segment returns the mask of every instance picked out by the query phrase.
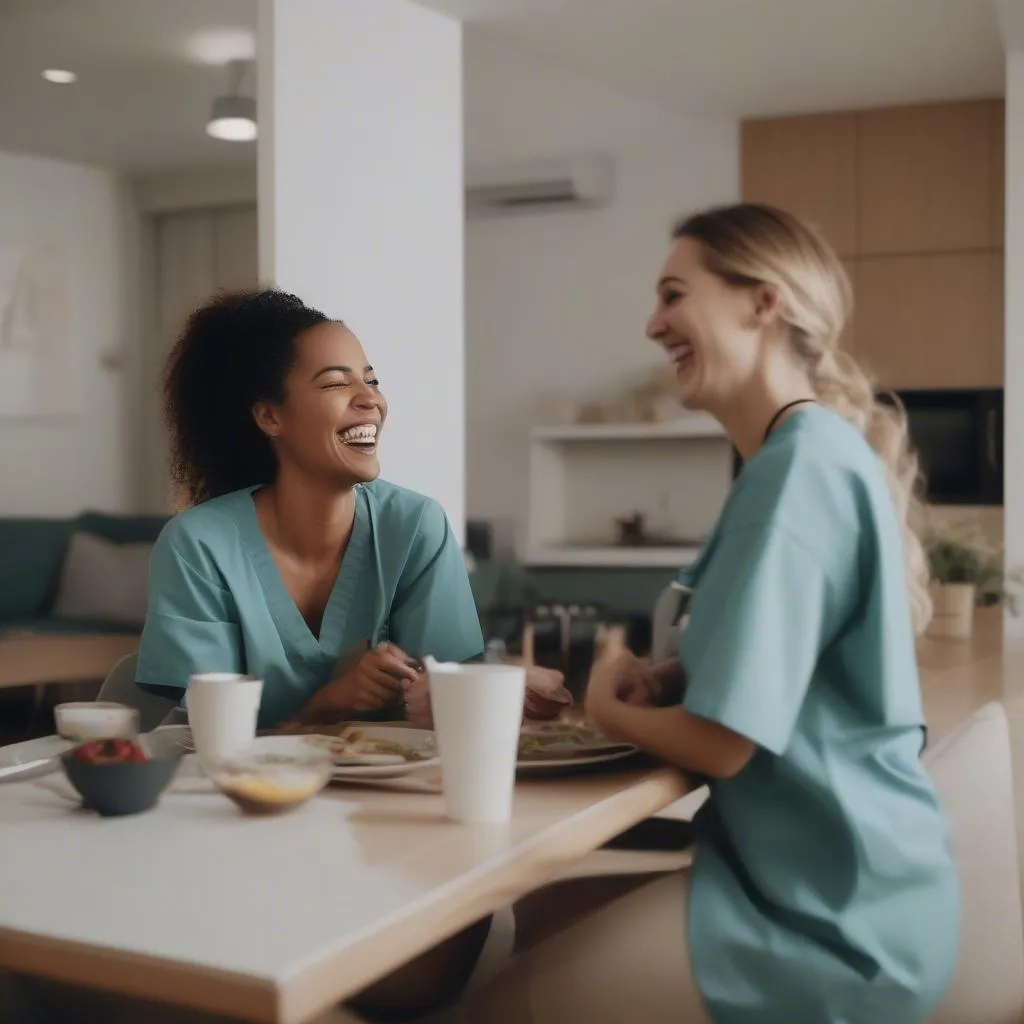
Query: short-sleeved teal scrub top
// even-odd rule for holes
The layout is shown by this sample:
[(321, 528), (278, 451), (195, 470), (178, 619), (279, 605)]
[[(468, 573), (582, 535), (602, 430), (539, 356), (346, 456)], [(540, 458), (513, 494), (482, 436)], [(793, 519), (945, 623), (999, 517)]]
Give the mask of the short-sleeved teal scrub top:
[(699, 561), (679, 577), (692, 591), (689, 623), (678, 643), (686, 676), (685, 709), (751, 739), (758, 747), (751, 761), (732, 779), (715, 782), (694, 864), (688, 931), (694, 975), (715, 1024), (914, 1024), (924, 1020), (947, 986), (955, 963), (959, 921), (958, 887), (943, 816), (920, 757), (925, 733), (908, 599), (902, 536), (879, 460), (856, 429), (828, 410), (810, 407), (784, 422), (744, 467)]
[(434, 500), (380, 480), (356, 487), (354, 525), (341, 567), (324, 612), (319, 636), (312, 632), (285, 587), (258, 521), (251, 488), (214, 498), (178, 515), (162, 530), (151, 559), (149, 604), (139, 652), (136, 681), (143, 685), (185, 688), (191, 674), (215, 671), (248, 673), (265, 680), (258, 724), (267, 728), (293, 717), (330, 677), (339, 658), (360, 647), (389, 640), (417, 659), (430, 654), (439, 660), (468, 661), (483, 654), (483, 639), (463, 555), (442, 509)]

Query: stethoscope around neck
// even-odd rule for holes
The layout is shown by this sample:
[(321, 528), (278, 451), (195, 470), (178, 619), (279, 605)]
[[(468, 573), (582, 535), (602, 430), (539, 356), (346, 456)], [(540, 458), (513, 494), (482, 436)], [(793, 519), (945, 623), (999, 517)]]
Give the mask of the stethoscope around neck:
[(817, 404), (816, 398), (802, 398), (791, 401), (785, 404), (776, 411), (768, 422), (763, 435), (762, 443), (766, 442), (775, 428), (778, 424), (781, 417), (791, 409), (806, 404)]
[[(806, 404), (817, 404), (817, 398), (800, 398), (787, 403), (777, 409), (770, 419), (763, 433), (762, 444), (766, 442), (779, 423), (782, 416), (791, 409)], [(738, 450), (733, 445), (733, 480), (738, 476), (742, 468), (744, 461)]]

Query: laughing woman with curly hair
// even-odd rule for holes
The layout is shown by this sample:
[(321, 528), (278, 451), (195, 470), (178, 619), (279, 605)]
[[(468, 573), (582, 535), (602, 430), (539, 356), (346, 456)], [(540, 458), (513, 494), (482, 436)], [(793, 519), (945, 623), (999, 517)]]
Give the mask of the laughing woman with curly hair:
[[(416, 664), (428, 654), (440, 660), (469, 661), (483, 654), (483, 638), (462, 552), (440, 505), (431, 499), (380, 479), (378, 452), (389, 409), (378, 378), (357, 337), (345, 326), (284, 292), (269, 290), (218, 297), (192, 315), (168, 362), (164, 392), (172, 445), (172, 474), (192, 506), (169, 523), (157, 543), (152, 560), (149, 606), (135, 679), (143, 688), (179, 698), (192, 673), (212, 671), (244, 672), (264, 679), (260, 726), (372, 717), (404, 717), (429, 725), (428, 683)], [(540, 718), (557, 711), (564, 696), (558, 674), (531, 671), (527, 713)]]

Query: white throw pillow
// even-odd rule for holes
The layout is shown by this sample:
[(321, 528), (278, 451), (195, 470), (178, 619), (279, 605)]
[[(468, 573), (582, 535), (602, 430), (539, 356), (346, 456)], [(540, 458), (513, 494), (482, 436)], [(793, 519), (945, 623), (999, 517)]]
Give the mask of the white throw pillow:
[(54, 612), (57, 616), (141, 629), (145, 618), (147, 601), (149, 560), (153, 545), (149, 543), (116, 543), (92, 534), (78, 532), (73, 534), (63, 563)]

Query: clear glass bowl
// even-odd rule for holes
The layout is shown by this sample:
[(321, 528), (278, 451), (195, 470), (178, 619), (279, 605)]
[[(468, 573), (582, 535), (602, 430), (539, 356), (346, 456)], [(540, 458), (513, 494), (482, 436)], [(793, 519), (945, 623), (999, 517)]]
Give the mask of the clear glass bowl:
[(287, 737), (263, 737), (229, 760), (206, 766), (206, 773), (218, 788), (246, 813), (264, 815), (281, 813), (301, 806), (318, 794), (331, 779), (335, 767), (329, 751), (317, 748), (300, 736)]

